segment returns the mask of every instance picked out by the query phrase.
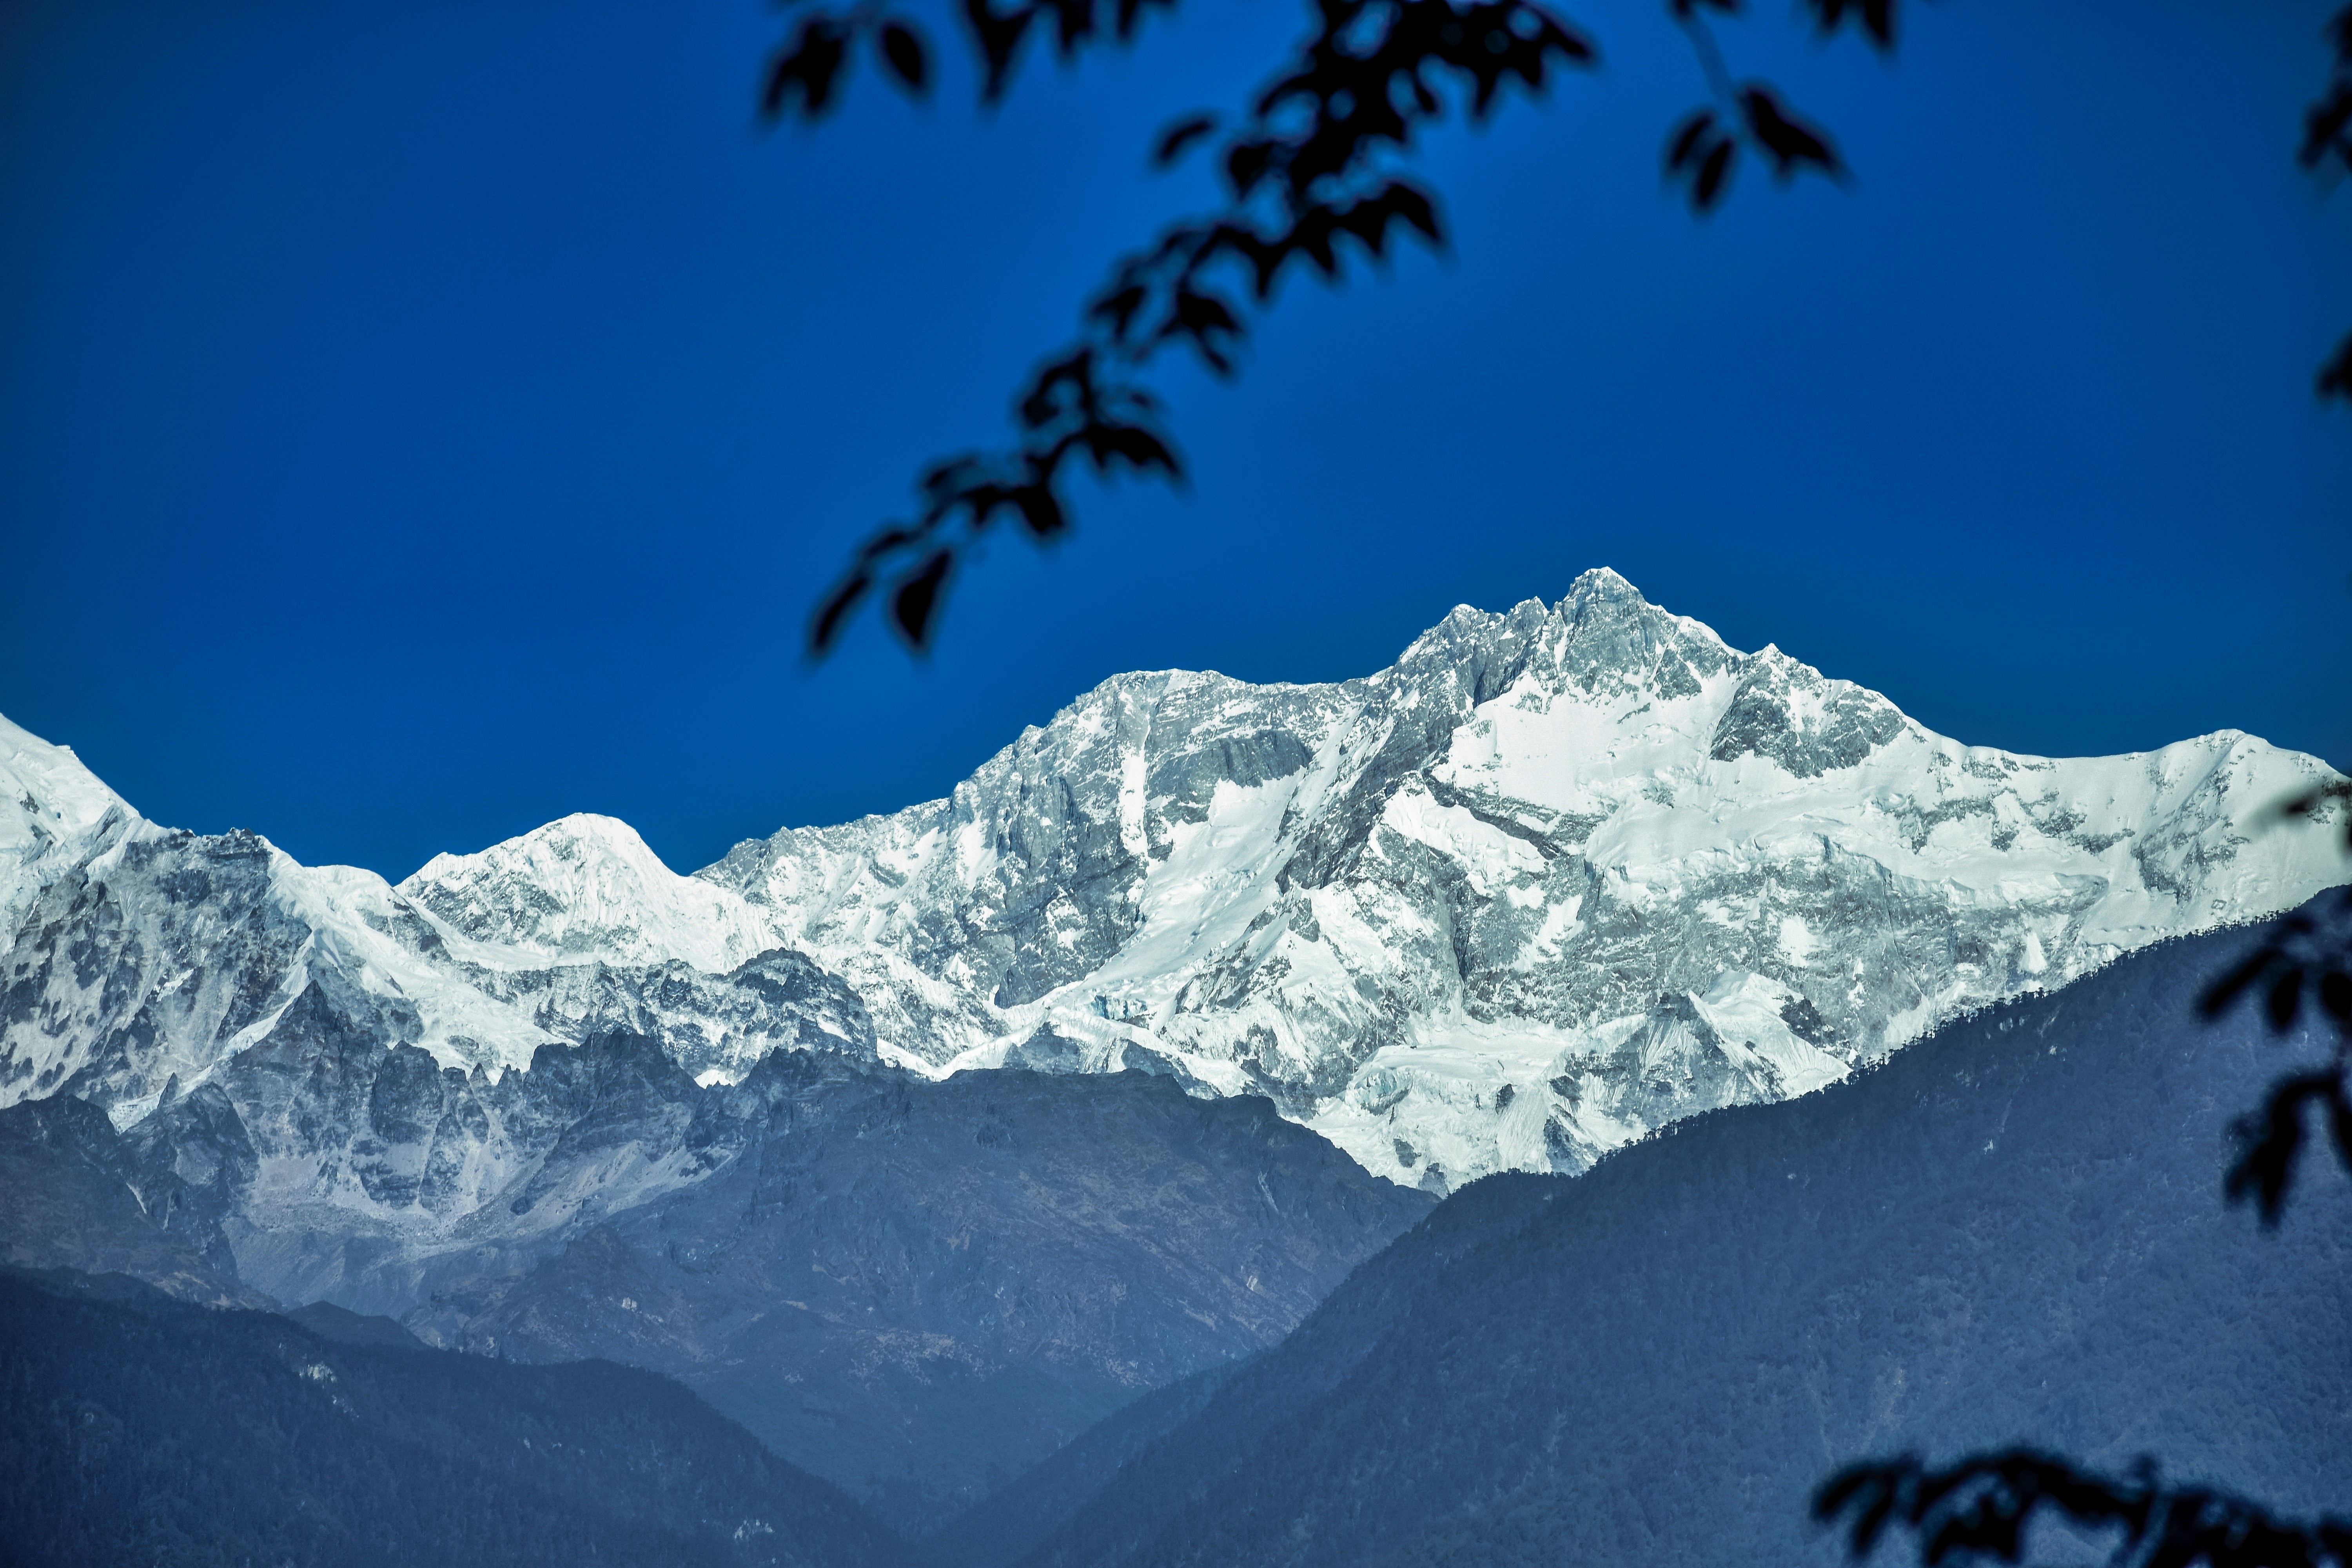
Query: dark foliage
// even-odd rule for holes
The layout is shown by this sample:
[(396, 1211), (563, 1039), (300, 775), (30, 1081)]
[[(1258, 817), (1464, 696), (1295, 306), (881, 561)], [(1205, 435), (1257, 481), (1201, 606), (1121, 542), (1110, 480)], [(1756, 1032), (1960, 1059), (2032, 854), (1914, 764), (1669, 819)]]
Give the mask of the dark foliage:
[[(2276, 921), (2257, 948), (2213, 983), (2200, 999), (2200, 1013), (2215, 1019), (2242, 1001), (2256, 996), (2273, 1034), (2284, 1035), (2299, 1024), (2307, 999), (2335, 1029), (2332, 1059), (2273, 1081), (2260, 1109), (2237, 1120), (2231, 1128), (2238, 1153), (2225, 1178), (2225, 1195), (2232, 1205), (2252, 1199), (2266, 1228), (2278, 1226), (2315, 1110), (2322, 1115), (2341, 1161), (2352, 1170), (2352, 1093), (2347, 1093), (2347, 1056), (2352, 1054), (2352, 889)], [(2352, 850), (2352, 782), (2338, 780), (2321, 785), (2282, 807), (2286, 815), (2305, 816), (2333, 809), (2345, 817), (2347, 848)]]
[[(1190, 114), (1163, 130), (1150, 157), (1160, 168), (1211, 142), (1225, 196), (1220, 209), (1175, 223), (1152, 245), (1120, 259), (1083, 311), (1079, 339), (1048, 359), (1014, 400), (1018, 439), (1008, 448), (941, 459), (921, 474), (917, 514), (873, 533), (816, 610), (808, 633), (812, 654), (829, 651), (856, 608), (879, 594), (889, 623), (912, 648), (928, 648), (958, 562), (1000, 521), (1010, 520), (1035, 542), (1053, 542), (1069, 530), (1064, 481), (1073, 464), (1102, 477), (1124, 471), (1181, 483), (1183, 466), (1164, 427), (1160, 402), (1137, 379), (1164, 348), (1181, 346), (1221, 378), (1236, 374), (1249, 305), (1267, 305), (1287, 276), (1303, 269), (1328, 283), (1343, 279), (1351, 256), (1378, 262), (1408, 238), (1441, 247), (1445, 235), (1435, 194), (1398, 169), (1423, 133), (1456, 113), (1475, 122), (1491, 116), (1512, 87), (1540, 96), (1563, 69), (1593, 65), (1598, 48), (1587, 34), (1536, 0), (1313, 0), (1311, 34), (1240, 115)], [(1668, 15), (1691, 36), (1713, 100), (1671, 132), (1665, 169), (1701, 215), (1721, 204), (1743, 148), (1786, 179), (1808, 169), (1836, 177), (1843, 167), (1825, 133), (1803, 121), (1768, 83), (1736, 79), (1725, 65), (1704, 13), (1737, 14), (1741, 0), (1667, 0)], [(861, 38), (904, 90), (920, 93), (929, 81), (929, 47), (913, 24), (865, 5), (807, 11), (769, 67), (762, 105), (772, 118), (819, 119), (831, 110)], [(981, 68), (983, 101), (1003, 97), (1031, 32), (1046, 31), (1065, 60), (1095, 43), (1132, 41), (1147, 7), (1175, 0), (1038, 0), (1001, 9), (992, 0), (962, 0), (962, 19)], [(1894, 47), (1895, 0), (1804, 0), (1813, 26), (1825, 36), (1852, 26), (1883, 52)]]
[(121, 1277), (0, 1272), (0, 1538), (11, 1564), (220, 1564), (314, 1563), (375, 1568), (545, 1563), (769, 1564), (841, 1568), (894, 1561), (897, 1543), (842, 1493), (771, 1456), (747, 1433), (667, 1379), (598, 1361), (533, 1368), (444, 1351), (324, 1336), (283, 1316), (188, 1306)]
[(2116, 1538), (2108, 1560), (2113, 1568), (2315, 1568), (2325, 1563), (2352, 1564), (2352, 1522), (2326, 1517), (2311, 1524), (2277, 1520), (2244, 1498), (2210, 1489), (2164, 1486), (2152, 1463), (2145, 1462), (2126, 1479), (2084, 1470), (2069, 1459), (2024, 1447), (1969, 1458), (1942, 1470), (1929, 1470), (1915, 1457), (1853, 1466), (1826, 1483), (1816, 1500), (1815, 1517), (1825, 1523), (1846, 1521), (1852, 1555), (1865, 1558), (1890, 1522), (1916, 1531), (1925, 1564), (2021, 1562), (2038, 1510), (2059, 1514), (2088, 1533)]
[[(1769, 161), (1783, 181), (1808, 166), (1834, 178), (1843, 175), (1843, 166), (1823, 133), (1792, 115), (1769, 85), (1734, 81), (1705, 18), (1706, 11), (1737, 14), (1740, 0), (1671, 0), (1670, 10), (1688, 34), (1714, 96), (1714, 104), (1694, 110), (1669, 133), (1665, 161), (1667, 180), (1682, 184), (1693, 211), (1703, 216), (1715, 210), (1726, 195), (1743, 144)], [(1833, 33), (1849, 15), (1860, 16), (1865, 33), (1882, 52), (1893, 47), (1893, 0), (1858, 6), (1837, 0), (1822, 0), (1812, 7), (1822, 32)]]

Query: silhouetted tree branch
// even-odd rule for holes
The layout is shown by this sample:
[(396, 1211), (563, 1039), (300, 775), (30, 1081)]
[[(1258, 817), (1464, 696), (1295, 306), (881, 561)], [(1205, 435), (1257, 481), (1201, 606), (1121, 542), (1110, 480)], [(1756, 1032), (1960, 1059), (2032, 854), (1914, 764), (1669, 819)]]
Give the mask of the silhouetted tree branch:
[[(2305, 110), (2305, 137), (2298, 155), (2304, 168), (2316, 174), (2333, 163), (2340, 174), (2352, 173), (2352, 5), (2334, 15), (2326, 32), (2336, 51), (2328, 89)], [(2323, 398), (2333, 396), (2352, 400), (2352, 335), (2347, 335), (2318, 374), (2317, 391)]]
[[(2273, 1034), (2284, 1036), (2303, 1018), (2306, 996), (2336, 1029), (2335, 1048), (2330, 1061), (2274, 1080), (2259, 1110), (2240, 1118), (2231, 1127), (2238, 1155), (2225, 1176), (2224, 1192), (2231, 1205), (2253, 1200), (2264, 1228), (2275, 1228), (2282, 1217), (2314, 1110), (2322, 1112), (2340, 1160), (2352, 1171), (2352, 1093), (2347, 1093), (2352, 1068), (2352, 888), (2340, 889), (2330, 909), (2317, 915), (2296, 912), (2273, 924), (2265, 939), (2242, 963), (2213, 983), (2200, 998), (2200, 1012), (2211, 1021), (2245, 998), (2258, 995)], [(2352, 850), (2352, 780), (2325, 784), (2282, 806), (2284, 815), (2307, 816), (2334, 807), (2345, 817), (2347, 850)]]
[[(812, 654), (828, 652), (859, 606), (879, 595), (890, 624), (914, 649), (929, 647), (946, 590), (969, 549), (1004, 519), (1038, 542), (1057, 539), (1070, 527), (1064, 481), (1073, 464), (1102, 477), (1125, 470), (1181, 484), (1184, 473), (1157, 399), (1138, 380), (1164, 348), (1181, 347), (1219, 378), (1234, 376), (1251, 309), (1268, 306), (1285, 279), (1303, 267), (1328, 283), (1342, 279), (1351, 253), (1378, 261), (1407, 237), (1442, 248), (1445, 234), (1435, 194), (1399, 167), (1424, 132), (1455, 114), (1483, 122), (1514, 87), (1539, 97), (1562, 69), (1593, 65), (1598, 48), (1589, 35), (1536, 0), (1312, 0), (1310, 35), (1238, 116), (1199, 111), (1165, 127), (1150, 153), (1162, 168), (1209, 143), (1223, 188), (1223, 205), (1173, 224), (1154, 244), (1118, 259), (1082, 311), (1079, 336), (1046, 360), (1015, 398), (1016, 438), (1005, 447), (940, 459), (920, 474), (916, 514), (876, 531), (816, 609), (807, 635)], [(1668, 17), (1689, 35), (1712, 97), (1668, 135), (1664, 171), (1700, 216), (1721, 204), (1744, 149), (1787, 180), (1807, 170), (1839, 178), (1844, 168), (1825, 132), (1801, 118), (1769, 83), (1734, 79), (1710, 29), (1709, 16), (1738, 14), (1743, 0), (1664, 0)], [(932, 82), (931, 47), (919, 25), (879, 4), (805, 8), (766, 73), (762, 108), (772, 119), (821, 120), (839, 100), (840, 84), (862, 48), (903, 91), (921, 96)], [(1147, 9), (1176, 0), (961, 0), (965, 34), (978, 61), (982, 103), (998, 102), (1011, 88), (1026, 39), (1042, 32), (1065, 61), (1100, 43), (1134, 41)], [(1802, 0), (1814, 29), (1826, 37), (1852, 25), (1882, 52), (1895, 42), (1895, 0)]]
[(1929, 1469), (1913, 1456), (1852, 1466), (1829, 1480), (1815, 1496), (1814, 1517), (1826, 1524), (1847, 1523), (1849, 1552), (1856, 1559), (1867, 1557), (1890, 1524), (1916, 1533), (1923, 1564), (2021, 1562), (2036, 1518), (2061, 1516), (2080, 1529), (2116, 1537), (2109, 1568), (2318, 1568), (2323, 1563), (2352, 1568), (2352, 1522), (2328, 1517), (2308, 1523), (2277, 1519), (2249, 1500), (2210, 1489), (2165, 1486), (2152, 1462), (2144, 1459), (2131, 1476), (2117, 1478), (2082, 1468), (2063, 1456), (2019, 1448), (1967, 1458), (1944, 1469)]
[[(916, 513), (871, 533), (811, 616), (807, 647), (817, 658), (834, 648), (854, 613), (878, 595), (893, 628), (916, 651), (929, 647), (947, 590), (970, 549), (1003, 519), (1041, 544), (1070, 529), (1064, 481), (1072, 464), (1103, 477), (1124, 470), (1181, 485), (1184, 472), (1157, 399), (1138, 380), (1163, 348), (1181, 344), (1219, 378), (1234, 377), (1251, 308), (1269, 305), (1282, 279), (1303, 263), (1326, 282), (1340, 281), (1351, 249), (1377, 261), (1406, 236), (1442, 248), (1445, 234), (1435, 193), (1398, 169), (1420, 135), (1456, 111), (1475, 123), (1490, 116), (1510, 86), (1539, 97), (1561, 69), (1593, 65), (1598, 47), (1585, 32), (1536, 0), (1310, 0), (1310, 34), (1241, 114), (1192, 113), (1163, 128), (1150, 154), (1158, 168), (1211, 143), (1226, 199), (1219, 209), (1174, 223), (1155, 244), (1120, 258), (1082, 310), (1078, 337), (1047, 359), (1014, 398), (1016, 437), (1003, 447), (938, 459), (920, 473)], [(1702, 217), (1724, 201), (1743, 155), (1752, 154), (1784, 181), (1808, 170), (1840, 180), (1846, 170), (1830, 137), (1792, 110), (1770, 83), (1735, 78), (1712, 31), (1712, 18), (1740, 14), (1746, 0), (1663, 0), (1667, 18), (1687, 34), (1709, 96), (1666, 133), (1664, 174)], [(898, 89), (919, 98), (931, 89), (933, 46), (923, 25), (884, 0), (785, 0), (798, 16), (765, 72), (761, 107), (770, 120), (821, 121), (839, 103), (845, 77), (866, 56)], [(1134, 43), (1150, 9), (1172, 10), (1178, 0), (955, 0), (986, 105), (1003, 100), (1033, 35), (1066, 62), (1100, 45)], [(2328, 87), (2307, 111), (2300, 160), (2307, 169), (2352, 168), (2352, 6), (2326, 28), (2336, 56)], [(1852, 26), (1884, 54), (1895, 45), (1898, 0), (1801, 0), (1801, 13), (1824, 38)], [(2352, 336), (2318, 374), (2320, 396), (2352, 398)]]

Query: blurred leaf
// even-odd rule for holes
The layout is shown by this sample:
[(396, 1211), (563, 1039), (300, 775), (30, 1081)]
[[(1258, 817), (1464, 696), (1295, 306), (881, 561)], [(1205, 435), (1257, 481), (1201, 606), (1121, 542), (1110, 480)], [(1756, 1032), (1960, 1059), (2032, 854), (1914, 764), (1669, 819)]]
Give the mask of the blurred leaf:
[(1088, 317), (1108, 322), (1115, 338), (1126, 338), (1134, 319), (1150, 298), (1149, 290), (1139, 284), (1129, 284), (1097, 300), (1088, 308)]
[(1816, 16), (1818, 29), (1825, 36), (1836, 33), (1849, 17), (1858, 21), (1874, 47), (1882, 52), (1891, 50), (1895, 41), (1895, 0), (1806, 0)]
[(2316, 392), (2321, 398), (2337, 397), (2352, 402), (2352, 335), (2347, 335), (2329, 362), (2323, 366), (2316, 378)]
[(1182, 287), (1175, 297), (1171, 317), (1165, 332), (1187, 336), (1205, 362), (1219, 374), (1231, 374), (1234, 368), (1226, 346), (1242, 332), (1240, 321), (1231, 308), (1219, 298)]
[(2332, 153), (2352, 170), (2352, 139), (2347, 139), (2347, 128), (2352, 128), (2352, 80), (2339, 79), (2333, 83), (2326, 94), (2305, 111), (2305, 140), (2296, 156), (2305, 169), (2315, 169)]
[(1181, 468), (1171, 450), (1154, 434), (1138, 426), (1099, 423), (1088, 426), (1078, 434), (1097, 468), (1107, 472), (1113, 461), (1124, 461), (1141, 473), (1156, 469), (1173, 477), (1181, 475)]
[(982, 93), (983, 102), (999, 101), (1009, 83), (1020, 46), (1035, 14), (1035, 7), (1024, 5), (1004, 14), (996, 11), (991, 0), (963, 0), (966, 21), (982, 55), (984, 69)]
[(1738, 100), (1750, 133), (1774, 161), (1776, 174), (1786, 179), (1801, 164), (1811, 164), (1825, 174), (1836, 174), (1842, 168), (1838, 156), (1820, 132), (1790, 115), (1769, 88), (1752, 84), (1742, 90)]
[(2266, 1009), (2270, 1024), (2274, 1032), (2283, 1033), (2293, 1026), (2300, 1015), (2304, 977), (2302, 966), (2290, 964), (2273, 979), (2266, 998)]
[(1383, 191), (1382, 197), (1394, 214), (1434, 246), (1444, 244), (1444, 235), (1433, 199), (1424, 192), (1404, 181), (1393, 181)]
[(927, 89), (929, 74), (927, 51), (919, 35), (909, 25), (894, 19), (883, 23), (878, 33), (881, 54), (887, 65), (909, 92), (919, 95)]
[(1736, 155), (1736, 143), (1727, 138), (1716, 143), (1700, 166), (1693, 186), (1693, 204), (1701, 213), (1711, 212), (1722, 195)]
[(942, 590), (953, 560), (951, 551), (941, 549), (935, 551), (918, 569), (902, 580), (893, 593), (890, 608), (893, 624), (911, 647), (920, 652), (928, 648)]
[(2325, 1011), (2344, 1029), (2352, 1030), (2352, 976), (2340, 970), (2331, 970), (2322, 976), (2317, 988), (2320, 1004)]
[(827, 595), (813, 620), (809, 636), (811, 652), (820, 656), (831, 650), (837, 638), (844, 620), (864, 598), (872, 586), (872, 577), (862, 572), (854, 572)]
[(1018, 509), (1025, 528), (1034, 538), (1043, 541), (1057, 537), (1068, 530), (1067, 519), (1058, 500), (1045, 484), (1040, 482), (1019, 488), (1011, 493), (1011, 500)]
[(1056, 20), (1056, 51), (1066, 60), (1083, 42), (1096, 32), (1095, 0), (1037, 0), (1038, 8), (1051, 12)]
[(1192, 142), (1210, 134), (1215, 128), (1218, 120), (1213, 114), (1203, 112), (1189, 116), (1166, 128), (1156, 142), (1151, 156), (1153, 167), (1166, 168), (1180, 159)]
[(1236, 197), (1245, 197), (1255, 189), (1271, 169), (1274, 144), (1265, 138), (1235, 142), (1227, 152), (1224, 173), (1229, 184)]
[(772, 58), (761, 98), (762, 113), (772, 120), (790, 115), (796, 100), (803, 118), (812, 121), (821, 118), (833, 102), (836, 80), (845, 59), (847, 34), (836, 20), (827, 14), (819, 13), (804, 19), (792, 44)]
[(1680, 173), (1696, 158), (1709, 141), (1717, 124), (1717, 116), (1712, 109), (1702, 108), (1686, 117), (1670, 135), (1665, 165), (1670, 172)]
[(2287, 1077), (2273, 1084), (2259, 1112), (2234, 1121), (2231, 1131), (2239, 1151), (2224, 1179), (2225, 1199), (2232, 1205), (2253, 1198), (2263, 1227), (2273, 1228), (2280, 1223), (2304, 1141), (2306, 1107), (2312, 1102), (2340, 1103), (2344, 1093), (2344, 1069), (2340, 1067)]
[(1130, 40), (1134, 35), (1143, 11), (1151, 6), (1172, 11), (1175, 7), (1175, 0), (1118, 0), (1117, 8), (1116, 35), (1123, 42)]
[(2266, 944), (2206, 989), (2200, 997), (2199, 1007), (2205, 1016), (2211, 1018), (2225, 1011), (2277, 961), (2276, 948)]

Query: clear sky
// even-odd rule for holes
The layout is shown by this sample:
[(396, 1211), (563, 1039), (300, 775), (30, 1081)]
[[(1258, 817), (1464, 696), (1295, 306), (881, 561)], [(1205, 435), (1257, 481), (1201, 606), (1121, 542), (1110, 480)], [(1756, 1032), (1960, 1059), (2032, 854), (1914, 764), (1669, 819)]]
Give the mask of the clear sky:
[(1167, 378), (1192, 485), (1083, 494), (1079, 534), (1048, 556), (1007, 539), (959, 587), (935, 658), (916, 664), (870, 624), (814, 670), (798, 654), (812, 599), (927, 458), (1000, 436), (1011, 387), (1067, 330), (1107, 259), (1208, 196), (1202, 174), (1146, 175), (1150, 132), (1181, 110), (1237, 100), (1302, 22), (1285, 0), (1189, 0), (1131, 55), (1029, 67), (1007, 110), (982, 116), (961, 71), (921, 109), (861, 78), (845, 113), (814, 132), (762, 133), (751, 105), (778, 13), (765, 3), (0, 0), (0, 713), (78, 752), (151, 818), (207, 831), (249, 826), (303, 859), (405, 872), (578, 809), (624, 816), (681, 870), (748, 837), (933, 797), (1080, 690), (1130, 668), (1203, 667), (1254, 679), (1321, 680), (1372, 672), (1457, 602), (1501, 609), (1604, 563), (1743, 648), (1771, 642), (1964, 741), (2055, 754), (2137, 750), (2228, 725), (2352, 763), (2352, 411), (2315, 403), (2312, 372), (2352, 321), (2352, 192), (2330, 201), (2291, 161), (2302, 107), (2325, 79), (2321, 4), (1955, 0), (1918, 6), (1891, 66), (1849, 39), (1816, 47), (1775, 0), (1722, 34), (1735, 70), (1769, 74), (1838, 135), (1856, 178), (1780, 190), (1751, 168), (1719, 217), (1695, 223), (1660, 186), (1659, 143), (1703, 82), (1654, 0), (1569, 8), (1601, 38), (1606, 68), (1428, 149), (1456, 243), (1332, 292), (1295, 286), (1264, 321), (1238, 386)]

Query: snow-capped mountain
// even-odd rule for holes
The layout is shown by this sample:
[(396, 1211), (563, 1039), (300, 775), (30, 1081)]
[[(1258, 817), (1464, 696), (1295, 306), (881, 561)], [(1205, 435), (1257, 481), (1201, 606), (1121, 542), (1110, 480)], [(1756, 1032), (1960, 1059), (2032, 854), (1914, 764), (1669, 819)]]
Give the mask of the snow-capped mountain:
[[(540, 875), (528, 890), (510, 887), (508, 940), (479, 941), (454, 931), (374, 874), (345, 867), (305, 868), (249, 831), (204, 837), (146, 823), (61, 748), (0, 720), (0, 784), (15, 810), (0, 815), (0, 910), (12, 917), (0, 998), (0, 1105), (65, 1091), (104, 1107), (119, 1126), (138, 1121), (168, 1093), (192, 1091), (229, 1060), (268, 1039), (289, 1010), (312, 993), (324, 994), (385, 1047), (421, 1043), (442, 1065), (497, 1073), (528, 1064), (535, 1049), (618, 1028), (658, 1037), (690, 1073), (733, 1077), (773, 1048), (827, 1048), (872, 1058), (874, 1036), (856, 996), (808, 958), (771, 942), (739, 942), (725, 919), (730, 895), (668, 872), (625, 825), (578, 817), (537, 831), (512, 858)], [(647, 894), (587, 948), (579, 938), (601, 901), (643, 887)], [(493, 851), (469, 885), (480, 893), (502, 863)]]
[(2287, 908), (2347, 874), (2328, 829), (2276, 824), (2272, 807), (2328, 770), (2231, 731), (2133, 756), (2056, 762), (1964, 746), (1925, 731), (1877, 694), (1831, 679), (1772, 648), (1745, 656), (1605, 571), (1586, 574), (1558, 605), (1455, 612), (1379, 675), (1334, 686), (1254, 686), (1203, 673), (1117, 677), (1001, 752), (948, 799), (836, 827), (781, 832), (699, 873), (764, 910), (778, 936), (845, 977), (867, 1003), (881, 1039), (944, 1070), (1017, 1060), (1174, 1071), (1204, 1092), (1261, 1092), (1381, 1173), (1439, 1188), (1499, 1168), (1572, 1170), (1656, 1124), (1703, 1108), (1804, 1092), (1974, 1006), (2064, 982), (2147, 942)]
[(525, 1067), (537, 1048), (620, 1026), (654, 1037), (704, 1082), (734, 1081), (771, 1050), (820, 1047), (931, 1075), (1003, 1066), (1172, 1074), (1196, 1095), (1262, 1094), (1379, 1173), (1440, 1191), (1497, 1168), (1573, 1170), (1661, 1122), (1714, 1106), (1801, 1094), (1973, 1007), (2068, 980), (2157, 940), (2274, 913), (2347, 876), (2331, 823), (2273, 821), (2275, 803), (2330, 773), (2319, 762), (2229, 731), (2134, 756), (2052, 761), (1965, 746), (1925, 731), (1883, 698), (1767, 649), (1744, 655), (1603, 571), (1585, 574), (1558, 605), (1454, 613), (1380, 674), (1336, 685), (1262, 686), (1184, 671), (1116, 676), (995, 756), (949, 798), (837, 826), (781, 831), (688, 878), (671, 873), (624, 823), (575, 816), (474, 856), (441, 856), (396, 888), (353, 869), (302, 868), (250, 833), (205, 839), (147, 824), (61, 748), (0, 728), (0, 910), (12, 942), (0, 1003), (0, 1103), (69, 1091), (128, 1124), (257, 1043), (306, 989), (465, 1074)]
[(672, 872), (626, 824), (609, 817), (577, 813), (477, 855), (438, 855), (396, 889), (427, 913), (461, 925), (470, 937), (525, 952), (549, 963), (658, 963), (677, 960), (704, 972), (727, 973), (779, 944), (761, 916), (730, 890)]

